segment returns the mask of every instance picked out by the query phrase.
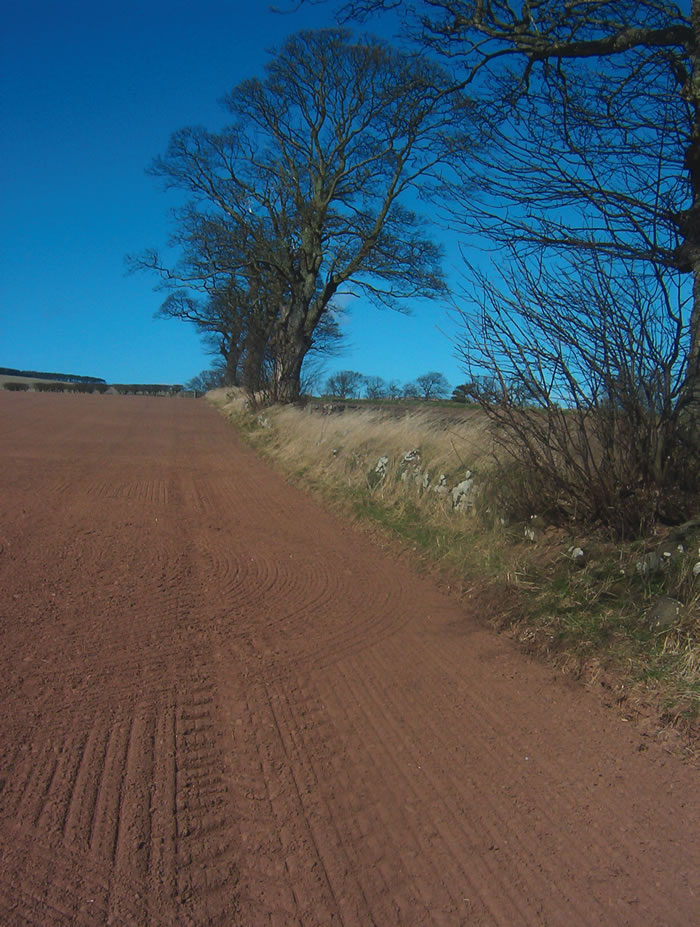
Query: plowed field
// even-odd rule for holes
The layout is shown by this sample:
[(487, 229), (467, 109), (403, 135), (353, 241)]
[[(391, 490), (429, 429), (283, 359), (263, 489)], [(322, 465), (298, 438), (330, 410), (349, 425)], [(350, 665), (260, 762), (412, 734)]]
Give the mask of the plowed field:
[(567, 686), (480, 625), (477, 617), (276, 476), (240, 443), (228, 424), (203, 402), (145, 398), (0, 394), (0, 924), (33, 925), (370, 925), (683, 925), (700, 924), (700, 849), (697, 774), (579, 688)]

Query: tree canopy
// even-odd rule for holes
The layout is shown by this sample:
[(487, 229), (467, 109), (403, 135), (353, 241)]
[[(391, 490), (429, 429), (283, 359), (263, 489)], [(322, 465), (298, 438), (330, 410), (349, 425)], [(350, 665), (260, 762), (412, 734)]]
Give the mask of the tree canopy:
[(684, 306), (688, 346), (685, 403), (700, 402), (700, 50), (700, 2), (681, 4), (659, 0), (539, 0), (535, 2), (500, 0), (420, 0), (400, 4), (392, 0), (352, 0), (341, 7), (340, 18), (363, 18), (393, 9), (403, 22), (404, 36), (450, 61), (455, 87), (470, 86), (481, 101), (484, 131), (490, 137), (482, 159), (476, 149), (470, 156), (481, 162), (478, 182), (483, 196), (477, 200), (471, 191), (455, 205), (466, 225), (511, 245), (515, 242), (601, 253), (636, 262), (635, 272), (688, 274), (693, 292)]
[[(463, 121), (456, 116), (468, 107), (462, 96), (446, 93), (450, 78), (440, 66), (369, 37), (356, 40), (344, 28), (294, 34), (267, 63), (265, 78), (245, 80), (226, 95), (223, 102), (231, 124), (217, 132), (194, 126), (175, 132), (165, 153), (149, 169), (169, 187), (186, 191), (192, 199), (178, 211), (173, 241), (182, 254), (175, 266), (167, 266), (156, 251), (145, 252), (135, 263), (158, 272), (174, 293), (164, 305), (164, 313), (210, 318), (212, 309), (233, 343), (228, 351), (247, 353), (251, 386), (259, 385), (265, 355), (272, 359), (273, 399), (292, 400), (299, 395), (301, 367), (319, 327), (341, 288), (350, 286), (379, 305), (405, 311), (408, 298), (442, 294), (441, 252), (408, 197), (450, 160), (463, 133)], [(206, 306), (194, 309), (192, 291), (207, 294)]]

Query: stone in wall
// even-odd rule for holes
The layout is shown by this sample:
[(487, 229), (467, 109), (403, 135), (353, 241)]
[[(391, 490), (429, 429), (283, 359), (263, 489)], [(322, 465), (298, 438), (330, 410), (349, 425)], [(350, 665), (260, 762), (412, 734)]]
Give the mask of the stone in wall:
[(474, 505), (475, 488), (473, 476), (471, 470), (466, 471), (465, 479), (458, 483), (452, 490), (452, 503), (454, 511), (468, 511), (472, 509)]

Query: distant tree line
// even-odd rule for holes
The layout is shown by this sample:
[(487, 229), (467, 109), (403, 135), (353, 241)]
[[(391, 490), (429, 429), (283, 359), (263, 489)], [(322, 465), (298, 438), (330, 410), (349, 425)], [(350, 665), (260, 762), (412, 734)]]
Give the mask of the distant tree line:
[(0, 375), (6, 375), (37, 379), (51, 380), (61, 382), (71, 382), (100, 383), (104, 384), (106, 381), (100, 378), (67, 374), (40, 372), (28, 370), (23, 370), (12, 368), (0, 367)]
[(330, 398), (345, 399), (365, 398), (374, 400), (389, 399), (419, 399), (428, 400), (444, 398), (448, 395), (450, 387), (446, 378), (441, 372), (431, 371), (423, 374), (412, 381), (402, 384), (395, 380), (387, 381), (379, 376), (367, 376), (353, 370), (341, 370), (326, 379), (324, 394)]
[(70, 392), (91, 394), (95, 392), (102, 394), (106, 393), (110, 388), (105, 382), (79, 381), (81, 382), (49, 381), (44, 382), (37, 382), (33, 384), (33, 389), (38, 392)]
[(162, 384), (109, 384), (101, 380), (83, 378), (81, 381), (53, 380), (44, 380), (32, 383), (8, 381), (4, 383), (2, 388), (8, 391), (29, 391), (59, 393), (105, 394), (110, 391), (123, 395), (174, 396), (181, 393), (183, 389), (203, 391), (199, 386), (189, 386)]
[(180, 384), (173, 385), (167, 384), (112, 384), (111, 388), (121, 395), (176, 395), (182, 391), (184, 387)]

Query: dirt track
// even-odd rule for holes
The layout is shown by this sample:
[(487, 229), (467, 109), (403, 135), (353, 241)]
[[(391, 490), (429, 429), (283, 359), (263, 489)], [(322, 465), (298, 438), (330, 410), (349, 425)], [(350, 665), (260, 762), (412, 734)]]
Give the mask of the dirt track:
[(5, 925), (355, 925), (688, 925), (700, 922), (700, 846), (697, 775), (579, 689), (565, 686), (546, 668), (529, 662), (431, 585), (268, 471), (240, 444), (226, 422), (201, 401), (0, 394), (0, 924)]

